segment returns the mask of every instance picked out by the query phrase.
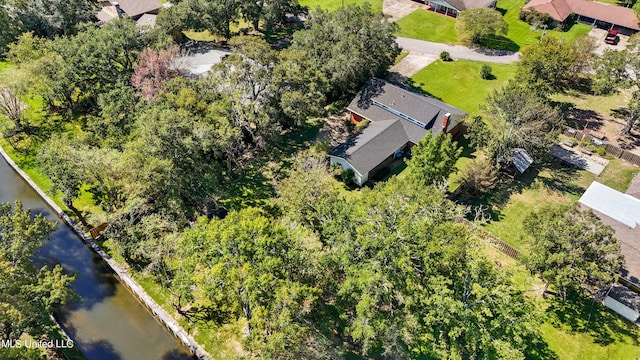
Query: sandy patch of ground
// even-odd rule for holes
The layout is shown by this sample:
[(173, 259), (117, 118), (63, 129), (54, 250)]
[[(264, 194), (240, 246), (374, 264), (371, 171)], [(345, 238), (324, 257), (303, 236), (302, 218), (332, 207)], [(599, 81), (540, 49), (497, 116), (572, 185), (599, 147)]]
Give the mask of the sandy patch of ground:
[(312, 143), (322, 142), (326, 142), (331, 149), (345, 142), (350, 135), (350, 130), (348, 126), (348, 111), (344, 110), (336, 114), (329, 113), (322, 128), (319, 131)]

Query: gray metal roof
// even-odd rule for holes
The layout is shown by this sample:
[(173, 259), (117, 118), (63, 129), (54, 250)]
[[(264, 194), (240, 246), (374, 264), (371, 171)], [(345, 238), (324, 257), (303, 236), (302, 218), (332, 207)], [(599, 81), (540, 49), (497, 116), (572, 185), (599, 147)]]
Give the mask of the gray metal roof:
[(609, 217), (633, 229), (640, 223), (640, 200), (632, 196), (617, 191), (609, 187), (594, 181), (585, 192), (579, 200), (580, 203)]
[(513, 163), (516, 168), (520, 173), (524, 173), (529, 166), (533, 163), (533, 159), (529, 156), (525, 149), (519, 148), (512, 149)]

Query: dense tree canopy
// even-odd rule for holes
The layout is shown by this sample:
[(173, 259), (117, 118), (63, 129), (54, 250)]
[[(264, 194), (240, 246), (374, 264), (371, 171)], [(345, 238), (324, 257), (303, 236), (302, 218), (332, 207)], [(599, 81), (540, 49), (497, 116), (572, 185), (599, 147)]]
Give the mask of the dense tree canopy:
[(559, 111), (551, 106), (547, 100), (539, 95), (533, 90), (515, 83), (510, 83), (502, 89), (494, 92), (487, 98), (487, 112), (489, 119), (485, 122), (478, 118), (470, 126), (476, 144), (486, 150), (489, 158), (495, 163), (511, 163), (511, 151), (516, 148), (523, 148), (536, 159), (546, 156), (550, 147), (555, 143), (563, 121)]
[(35, 337), (45, 334), (48, 327), (54, 326), (49, 319), (49, 315), (54, 309), (72, 298), (73, 294), (69, 287), (74, 277), (63, 274), (61, 266), (36, 268), (32, 258), (35, 251), (44, 245), (54, 228), (54, 223), (48, 222), (42, 215), (32, 216), (31, 211), (23, 211), (21, 203), (17, 202), (14, 206), (5, 203), (0, 205), (0, 275), (5, 281), (0, 282), (0, 339), (18, 339), (24, 331)]
[(580, 210), (577, 204), (541, 208), (531, 213), (524, 221), (524, 227), (532, 242), (530, 254), (525, 258), (525, 264), (534, 273), (539, 274), (544, 282), (548, 285), (552, 285), (565, 296), (568, 290), (575, 290), (594, 282), (598, 285), (597, 291), (603, 289), (605, 284), (610, 283), (616, 273), (620, 270), (622, 263), (622, 257), (620, 253), (620, 245), (615, 236), (612, 228), (602, 223), (593, 212)]
[(591, 55), (588, 51), (593, 49), (589, 44), (588, 40), (582, 39), (570, 42), (559, 37), (551, 35), (547, 35), (541, 39), (539, 43), (533, 44), (523, 49), (521, 60), (518, 64), (516, 75), (517, 81), (533, 89), (541, 95), (546, 96), (566, 88), (571, 82), (575, 81), (581, 71), (588, 70), (588, 66)]
[[(203, 310), (208, 313), (235, 317), (242, 316), (249, 321), (250, 335), (247, 341), (248, 348), (269, 358), (278, 349), (286, 349), (287, 356), (298, 352), (301, 344), (312, 344), (313, 354), (303, 353), (306, 358), (331, 358), (336, 356), (326, 344), (335, 336), (350, 342), (353, 351), (363, 356), (378, 354), (393, 358), (412, 358), (424, 355), (442, 358), (467, 358), (476, 357), (523, 358), (528, 352), (528, 342), (536, 336), (533, 305), (477, 253), (477, 245), (463, 224), (452, 221), (464, 215), (463, 209), (446, 200), (440, 190), (430, 185), (417, 188), (395, 178), (348, 201), (341, 194), (341, 185), (328, 173), (324, 157), (307, 151), (297, 157), (291, 173), (278, 188), (284, 217), (271, 219), (254, 209), (233, 212), (225, 219), (202, 222), (182, 235), (177, 257), (170, 261), (177, 274), (170, 286), (182, 311)], [(334, 330), (334, 335), (322, 332), (317, 319)]]
[(434, 136), (429, 132), (416, 146), (412, 148), (412, 157), (408, 162), (410, 165), (410, 177), (416, 186), (421, 187), (432, 184), (445, 182), (449, 176), (455, 169), (455, 165), (462, 151), (450, 134), (440, 133)]
[(383, 77), (400, 52), (394, 34), (398, 26), (387, 21), (381, 13), (372, 13), (369, 6), (366, 2), (362, 7), (355, 5), (347, 5), (333, 12), (317, 9), (312, 12), (306, 30), (295, 33), (292, 45), (293, 49), (305, 51), (313, 66), (321, 70), (329, 80), (332, 95), (353, 94), (372, 76)]

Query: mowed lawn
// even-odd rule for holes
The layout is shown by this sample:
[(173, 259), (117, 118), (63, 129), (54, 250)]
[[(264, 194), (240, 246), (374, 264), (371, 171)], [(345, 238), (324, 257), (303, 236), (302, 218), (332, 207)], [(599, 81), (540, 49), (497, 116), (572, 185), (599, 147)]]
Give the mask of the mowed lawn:
[[(418, 9), (396, 22), (400, 27), (398, 36), (406, 37), (428, 41), (452, 44), (458, 43), (458, 35), (455, 29), (456, 20), (446, 16), (422, 9)], [(520, 9), (525, 4), (524, 0), (498, 0), (497, 5), (498, 10), (504, 14), (504, 19), (508, 25), (508, 32), (506, 36), (489, 39), (482, 45), (486, 47), (515, 51), (519, 51), (524, 47), (538, 42), (543, 34), (542, 30), (532, 30), (531, 25), (519, 19)], [(547, 30), (546, 35), (556, 35), (565, 39), (571, 40), (580, 35), (587, 34), (592, 27), (581, 23), (576, 23), (566, 32), (555, 30)]]
[(354, 4), (361, 5), (368, 2), (374, 12), (381, 12), (382, 8), (383, 0), (299, 0), (300, 5), (305, 6), (312, 10), (315, 8), (319, 7), (326, 10), (333, 10), (337, 9), (343, 5)]
[(455, 19), (433, 12), (422, 9), (418, 9), (407, 15), (396, 22), (400, 29), (397, 34), (399, 36), (435, 42), (453, 44), (458, 43), (457, 33), (455, 29)]
[(458, 60), (447, 62), (438, 60), (417, 73), (411, 78), (415, 86), (421, 89), (432, 96), (461, 109), (472, 115), (482, 113), (481, 108), (490, 92), (501, 87), (508, 80), (514, 77), (516, 64), (499, 64), (491, 63), (492, 71), (495, 78), (491, 80), (485, 80), (480, 77), (480, 68), (486, 63), (466, 60)]
[[(498, 0), (496, 7), (500, 10), (505, 11), (504, 18), (508, 25), (508, 32), (506, 37), (515, 43), (521, 48), (528, 45), (538, 42), (543, 33), (542, 30), (533, 31), (529, 24), (519, 19), (520, 10), (525, 4), (525, 0)], [(553, 34), (568, 40), (571, 40), (580, 35), (586, 34), (591, 30), (590, 26), (580, 23), (575, 23), (569, 30), (565, 32), (557, 30), (547, 30), (547, 34)]]
[(634, 175), (640, 173), (640, 169), (619, 159), (611, 159), (604, 171), (598, 176), (584, 170), (580, 170), (571, 166), (563, 166), (557, 161), (539, 170), (530, 168), (520, 180), (503, 180), (490, 195), (483, 199), (478, 199), (475, 205), (487, 205), (491, 210), (491, 221), (484, 227), (504, 241), (524, 252), (528, 251), (528, 244), (522, 237), (523, 232), (522, 225), (524, 218), (534, 210), (542, 206), (577, 201), (594, 180), (622, 192), (626, 190)]

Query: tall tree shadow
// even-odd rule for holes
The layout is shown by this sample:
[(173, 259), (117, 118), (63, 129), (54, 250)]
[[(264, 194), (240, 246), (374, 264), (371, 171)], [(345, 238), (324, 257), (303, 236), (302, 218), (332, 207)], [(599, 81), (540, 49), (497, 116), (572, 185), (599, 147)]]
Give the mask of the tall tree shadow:
[(605, 307), (600, 303), (594, 300), (574, 291), (569, 293), (566, 302), (560, 296), (552, 295), (548, 297), (550, 305), (546, 311), (547, 318), (550, 323), (557, 327), (565, 329), (572, 333), (586, 333), (593, 337), (594, 343), (604, 346), (609, 345), (621, 340), (622, 337), (628, 337), (633, 339), (634, 345), (639, 345), (638, 338), (640, 331), (633, 325), (625, 322), (625, 320)]

